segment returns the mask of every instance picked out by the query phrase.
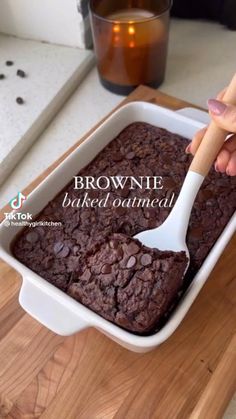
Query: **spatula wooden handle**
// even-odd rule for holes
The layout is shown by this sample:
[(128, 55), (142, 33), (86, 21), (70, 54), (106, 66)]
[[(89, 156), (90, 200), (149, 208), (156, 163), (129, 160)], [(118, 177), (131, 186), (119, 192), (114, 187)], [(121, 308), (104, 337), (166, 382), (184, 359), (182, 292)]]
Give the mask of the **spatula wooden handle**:
[[(214, 121), (212, 121), (209, 126), (199, 147), (196, 153), (189, 170), (199, 174), (205, 177), (208, 173), (211, 167), (224, 143), (227, 135), (226, 131), (218, 127)], [(231, 104), (236, 105), (236, 74), (235, 74), (224, 96), (224, 102)]]

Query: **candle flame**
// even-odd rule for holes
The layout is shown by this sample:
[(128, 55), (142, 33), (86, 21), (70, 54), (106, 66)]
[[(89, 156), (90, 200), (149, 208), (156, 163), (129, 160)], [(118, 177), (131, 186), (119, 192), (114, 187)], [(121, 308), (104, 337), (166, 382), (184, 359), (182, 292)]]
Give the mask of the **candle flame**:
[(134, 26), (129, 26), (128, 29), (128, 31), (130, 35), (134, 35), (135, 34), (135, 30)]
[(117, 24), (113, 26), (113, 32), (115, 33), (119, 33), (120, 31), (120, 25)]

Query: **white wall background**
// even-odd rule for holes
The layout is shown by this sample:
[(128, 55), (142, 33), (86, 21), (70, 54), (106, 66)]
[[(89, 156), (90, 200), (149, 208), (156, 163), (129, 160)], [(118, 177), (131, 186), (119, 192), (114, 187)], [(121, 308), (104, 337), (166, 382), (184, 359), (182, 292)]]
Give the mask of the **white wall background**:
[(77, 0), (0, 0), (0, 32), (18, 36), (24, 38), (37, 40), (76, 47), (84, 48), (84, 28), (82, 16), (78, 12)]

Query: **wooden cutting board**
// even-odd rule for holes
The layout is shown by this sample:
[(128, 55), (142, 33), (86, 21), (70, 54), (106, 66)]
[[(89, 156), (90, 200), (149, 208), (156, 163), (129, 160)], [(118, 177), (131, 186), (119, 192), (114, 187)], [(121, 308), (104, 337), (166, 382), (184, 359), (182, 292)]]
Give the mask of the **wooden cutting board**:
[[(236, 388), (236, 268), (235, 264), (236, 250), (236, 236), (229, 244), (199, 296), (181, 325), (171, 338), (154, 351), (143, 355), (133, 353), (120, 347), (96, 330), (91, 328), (70, 337), (60, 337), (49, 331), (25, 313), (20, 307), (18, 301), (18, 293), (21, 282), (20, 277), (13, 269), (0, 261), (0, 418), (19, 419), (23, 418), (62, 419), (187, 419), (221, 419), (224, 411)], [(140, 87), (125, 101), (144, 100), (159, 104), (172, 109), (177, 109), (190, 105), (185, 102), (145, 87)], [(80, 141), (49, 168), (24, 191), (26, 195), (41, 182), (80, 142)]]

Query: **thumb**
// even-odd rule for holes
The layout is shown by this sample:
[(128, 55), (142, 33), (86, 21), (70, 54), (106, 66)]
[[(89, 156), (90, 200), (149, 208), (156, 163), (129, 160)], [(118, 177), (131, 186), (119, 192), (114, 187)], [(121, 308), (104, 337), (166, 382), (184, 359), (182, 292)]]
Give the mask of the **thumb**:
[(211, 116), (213, 119), (217, 124), (219, 126), (228, 132), (232, 133), (236, 133), (236, 106), (230, 105), (214, 99), (210, 99), (209, 101), (208, 99), (208, 106)]

